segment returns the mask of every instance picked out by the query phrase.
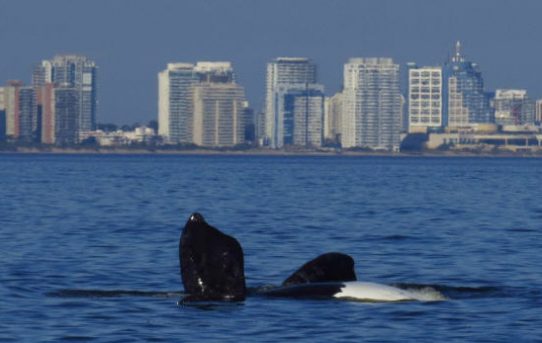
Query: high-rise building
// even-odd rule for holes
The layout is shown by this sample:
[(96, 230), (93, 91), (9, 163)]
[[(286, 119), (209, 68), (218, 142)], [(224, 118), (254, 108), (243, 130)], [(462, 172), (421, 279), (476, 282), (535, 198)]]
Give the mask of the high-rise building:
[(3, 88), (3, 104), (5, 120), (5, 134), (10, 141), (18, 141), (28, 143), (33, 142), (35, 137), (36, 117), (35, 94), (32, 87), (25, 87), (22, 81), (13, 80), (15, 81), (8, 81), (7, 85)]
[(529, 98), (526, 90), (510, 89), (497, 89), (495, 93), (495, 97), (493, 101), (493, 105), (495, 110), (495, 123), (499, 125), (509, 126), (510, 125), (534, 125), (535, 121), (535, 117), (534, 104)]
[(198, 82), (193, 85), (193, 143), (202, 146), (212, 146), (217, 147), (232, 146), (244, 143), (245, 127), (245, 110), (247, 105), (244, 88), (235, 83), (233, 69), (230, 62), (198, 62), (194, 69)]
[(35, 101), (35, 96), (34, 87), (20, 87), (18, 93), (19, 128), (19, 134), (18, 141), (29, 143), (35, 141), (35, 136), (37, 125), (37, 112), (36, 114), (37, 107)]
[(177, 143), (194, 144), (204, 146), (231, 146), (244, 143), (245, 127), (245, 119), (247, 104), (244, 89), (235, 82), (235, 76), (230, 62), (198, 62), (194, 65), (190, 63), (170, 63), (165, 71), (159, 72), (159, 133), (170, 143)]
[(13, 141), (18, 140), (20, 132), (20, 121), (19, 100), (19, 96), (20, 88), (24, 86), (22, 81), (11, 80), (13, 81), (8, 81), (7, 85), (4, 88), (4, 101), (6, 120), (6, 135), (8, 140)]
[(340, 141), (342, 126), (343, 97), (343, 92), (339, 92), (331, 97), (327, 97), (325, 101), (324, 124), (324, 138), (329, 141), (335, 143), (339, 143)]
[(442, 67), (414, 67), (409, 69), (408, 88), (408, 119), (409, 127), (408, 132), (427, 132), (428, 129), (440, 128), (443, 126), (442, 95), (443, 88)]
[(54, 97), (54, 122), (55, 144), (62, 145), (71, 145), (79, 142), (80, 132), (78, 128), (80, 101), (79, 97), (81, 93), (78, 89), (71, 86), (71, 84), (60, 84), (54, 88), (53, 99)]
[(417, 69), (418, 65), (414, 62), (407, 62), (404, 68), (400, 68), (400, 87), (403, 98), (403, 103), (401, 121), (401, 132), (405, 132), (405, 133), (409, 131), (409, 110), (408, 112), (409, 104), (409, 87), (410, 69)]
[[(70, 87), (74, 89), (77, 94), (78, 103), (75, 107), (76, 112), (74, 113), (76, 120), (75, 126), (76, 134), (76, 142), (80, 141), (81, 137), (84, 137), (86, 132), (95, 130), (96, 125), (97, 99), (97, 67), (94, 61), (84, 56), (76, 55), (57, 55), (51, 60), (45, 60), (34, 68), (33, 77), (33, 85), (37, 95), (38, 111), (38, 117), (41, 123), (41, 117), (42, 105), (41, 92), (37, 89), (48, 83), (53, 83), (61, 86), (65, 90)], [(64, 109), (60, 112), (66, 112)]]
[(352, 58), (344, 67), (343, 114), (341, 143), (344, 148), (361, 147), (376, 149), (395, 150), (399, 148), (400, 140), (401, 108), (402, 104), (399, 86), (399, 66), (390, 58)]
[(282, 121), (282, 125), (277, 126), (277, 130), (276, 147), (281, 147), (285, 145), (292, 145), (314, 147), (318, 147), (322, 145), (323, 137), (323, 127), (324, 97), (323, 86), (316, 84), (307, 84), (303, 85), (299, 84), (297, 88), (292, 85), (279, 85), (277, 93), (277, 103)]
[(200, 146), (217, 147), (233, 146), (244, 143), (245, 127), (244, 113), (246, 101), (243, 87), (233, 83), (225, 83), (205, 82), (200, 84), (195, 85), (193, 90), (194, 106), (193, 143)]
[(192, 143), (192, 127), (193, 115), (192, 86), (199, 80), (194, 70), (195, 65), (190, 63), (169, 63), (164, 71), (160, 72), (158, 76), (159, 82), (159, 113), (158, 117), (159, 125), (159, 135), (163, 136), (168, 143)]
[(477, 64), (466, 60), (461, 51), (461, 44), (457, 41), (455, 52), (450, 61), (446, 64), (444, 72), (446, 98), (444, 99), (446, 103), (444, 117), (448, 120), (444, 124), (453, 130), (468, 126), (475, 123), (489, 123), (493, 121), (492, 114), (489, 104), (489, 100), (484, 91), (484, 83), (481, 72)]
[[(322, 140), (323, 120), (323, 86), (317, 84), (317, 69), (315, 64), (307, 58), (289, 57), (280, 57), (267, 64), (266, 91), (265, 131), (264, 144), (280, 149), (284, 144), (307, 145), (321, 145)], [(295, 108), (295, 106), (305, 106), (305, 108)], [(295, 138), (296, 133), (301, 136)], [(319, 130), (318, 134), (314, 133)], [(311, 134), (307, 135), (310, 130)]]
[(40, 113), (39, 115), (41, 123), (41, 142), (44, 144), (55, 144), (56, 135), (55, 132), (55, 100), (54, 93), (55, 95), (54, 83), (46, 82), (41, 86), (37, 88), (37, 97), (39, 100), (40, 104), (38, 107)]

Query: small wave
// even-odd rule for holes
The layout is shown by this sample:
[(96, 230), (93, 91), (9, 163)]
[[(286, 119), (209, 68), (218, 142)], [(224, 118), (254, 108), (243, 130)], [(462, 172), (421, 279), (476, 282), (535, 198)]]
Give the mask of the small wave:
[(411, 294), (414, 299), (421, 301), (443, 301), (448, 300), (450, 299), (436, 289), (432, 287), (422, 287), (424, 288), (412, 289), (404, 289), (406, 290)]
[(498, 297), (510, 293), (503, 288), (492, 286), (454, 286), (430, 284), (397, 283), (393, 286), (412, 292), (425, 292), (433, 290), (447, 299), (479, 298), (480, 297)]
[(402, 235), (398, 234), (391, 234), (393, 235), (377, 236), (372, 236), (364, 237), (365, 242), (366, 241), (398, 241), (396, 242), (403, 241), (409, 241), (416, 240), (417, 238), (413, 236)]
[[(519, 228), (515, 227), (517, 228), (511, 228), (506, 231), (512, 232), (527, 233), (532, 232), (536, 232), (536, 230), (527, 228)], [(542, 219), (542, 216), (541, 217)]]
[(183, 292), (171, 291), (149, 291), (127, 290), (104, 290), (82, 289), (63, 289), (61, 290), (47, 292), (46, 296), (52, 297), (73, 298), (101, 298), (124, 297), (153, 297), (166, 298), (181, 297), (185, 295)]
[(383, 240), (400, 241), (413, 239), (414, 238), (409, 236), (396, 234), (397, 235), (391, 235), (382, 237), (381, 239)]

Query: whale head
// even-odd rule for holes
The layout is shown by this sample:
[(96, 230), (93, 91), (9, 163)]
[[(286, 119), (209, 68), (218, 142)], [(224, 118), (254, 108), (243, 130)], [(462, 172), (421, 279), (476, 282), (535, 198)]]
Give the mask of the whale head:
[(188, 295), (183, 301), (199, 300), (210, 301), (241, 301), (245, 299), (246, 292), (243, 251), (238, 241), (234, 238), (221, 232), (207, 223), (202, 215), (198, 213), (192, 213), (186, 223), (182, 232), (179, 245), (180, 272), (185, 291)]

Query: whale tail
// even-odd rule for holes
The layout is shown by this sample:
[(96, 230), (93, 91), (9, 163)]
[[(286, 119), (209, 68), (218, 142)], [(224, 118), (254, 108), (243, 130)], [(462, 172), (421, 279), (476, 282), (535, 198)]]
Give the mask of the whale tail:
[(192, 213), (182, 232), (179, 245), (180, 273), (185, 290), (189, 295), (182, 301), (241, 301), (245, 299), (246, 292), (243, 251), (238, 241), (234, 238), (225, 234), (208, 224), (200, 213)]
[(323, 282), (341, 282), (356, 281), (357, 279), (354, 269), (354, 261), (352, 257), (343, 253), (331, 252), (329, 253), (323, 254), (304, 264), (283, 282), (281, 286), (289, 286), (301, 284)]

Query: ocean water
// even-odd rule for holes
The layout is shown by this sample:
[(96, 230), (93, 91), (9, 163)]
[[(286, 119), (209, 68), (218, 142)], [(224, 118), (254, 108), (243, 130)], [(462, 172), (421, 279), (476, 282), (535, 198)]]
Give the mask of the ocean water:
[[(247, 341), (270, 342), (290, 341), (311, 342), (533, 342), (542, 340), (542, 159), (510, 158), (271, 157), (258, 156), (66, 155), (14, 155), (0, 155), (0, 342), (242, 342)], [(210, 224), (237, 238), (244, 248), (248, 287), (277, 285), (301, 264), (326, 251), (341, 251), (354, 257), (358, 279), (442, 294), (447, 300), (431, 302), (369, 303), (352, 301), (276, 299), (254, 296), (241, 303), (178, 305), (183, 291), (179, 273), (178, 240), (183, 225), (193, 211), (201, 212)]]

